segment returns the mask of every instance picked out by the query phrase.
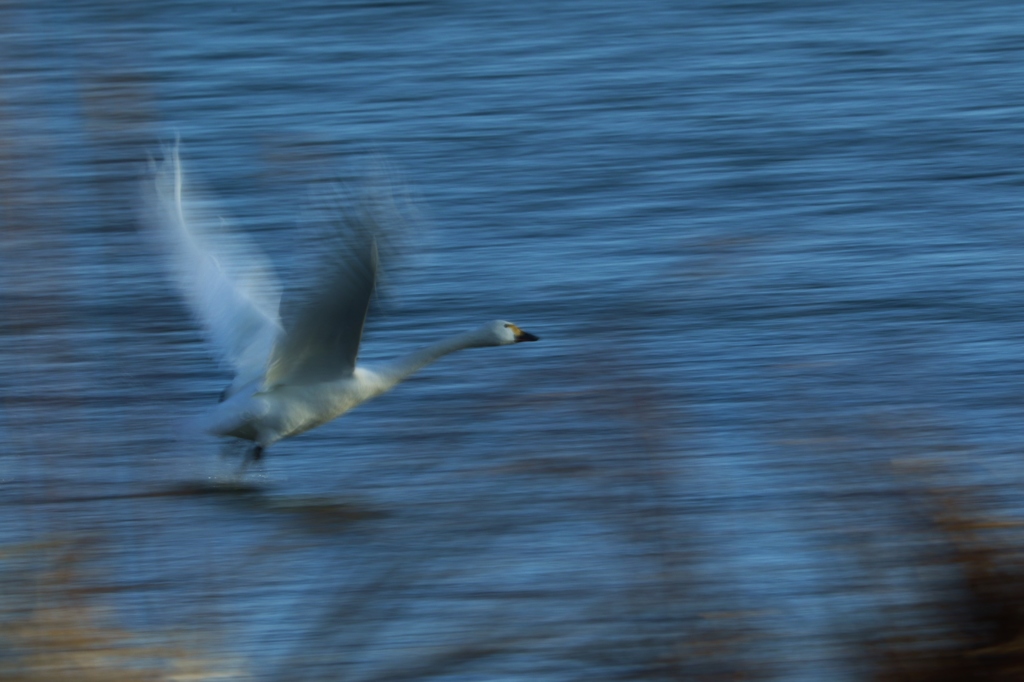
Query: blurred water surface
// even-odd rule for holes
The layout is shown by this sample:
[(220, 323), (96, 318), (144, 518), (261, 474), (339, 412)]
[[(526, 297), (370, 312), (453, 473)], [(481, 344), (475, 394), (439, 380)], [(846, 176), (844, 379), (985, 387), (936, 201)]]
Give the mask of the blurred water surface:
[[(240, 679), (866, 679), (872, 672), (857, 648), (886, 622), (928, 630), (927, 606), (952, 578), (921, 566), (935, 540), (909, 522), (901, 462), (940, 461), (944, 477), (983, 490), (988, 512), (1020, 516), (1024, 260), (1024, 18), (1014, 2), (808, 3), (799, 2), (577, 3), (292, 2), (125, 4), (82, 0), (62, 5), (13, 1), (0, 5), (0, 166), (3, 375), (0, 537), (12, 544), (40, 538), (90, 538), (89, 580), (108, 588), (118, 624), (137, 632), (185, 632)], [(385, 159), (401, 180), (420, 223), (368, 326), (363, 358), (389, 357), (492, 318), (508, 318), (542, 337), (541, 344), (458, 353), (335, 423), (274, 447), (261, 475), (265, 495), (220, 498), (162, 493), (215, 472), (218, 444), (186, 434), (180, 425), (215, 400), (226, 380), (137, 228), (138, 190), (147, 157), (177, 135), (190, 168), (292, 280), (309, 268), (301, 250), (317, 184), (358, 177), (370, 156)]]

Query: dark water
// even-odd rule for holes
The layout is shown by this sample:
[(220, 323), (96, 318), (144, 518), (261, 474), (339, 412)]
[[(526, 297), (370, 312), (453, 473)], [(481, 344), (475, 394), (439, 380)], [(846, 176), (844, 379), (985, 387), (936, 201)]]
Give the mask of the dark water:
[[(1024, 17), (1013, 2), (827, 3), (536, 3), (174, 3), (164, 7), (97, 2), (0, 4), (0, 183), (3, 290), (2, 536), (11, 545), (29, 540), (89, 541), (87, 581), (109, 586), (116, 622), (131, 631), (182, 639), (228, 679), (370, 679), (866, 679), (873, 670), (858, 648), (888, 623), (925, 638), (942, 636), (928, 607), (953, 578), (923, 561), (937, 540), (913, 525), (906, 490), (952, 482), (980, 490), (989, 514), (1019, 518), (1024, 360), (1024, 171)], [(340, 421), (275, 447), (257, 481), (265, 495), (200, 496), (179, 489), (216, 473), (218, 446), (180, 430), (227, 382), (136, 228), (138, 182), (147, 156), (179, 134), (187, 162), (289, 276), (304, 271), (302, 245), (313, 185), (359, 175), (369, 155), (384, 159), (402, 179), (420, 223), (367, 330), (363, 357), (384, 358), (499, 316), (542, 336), (542, 343), (454, 355)]]

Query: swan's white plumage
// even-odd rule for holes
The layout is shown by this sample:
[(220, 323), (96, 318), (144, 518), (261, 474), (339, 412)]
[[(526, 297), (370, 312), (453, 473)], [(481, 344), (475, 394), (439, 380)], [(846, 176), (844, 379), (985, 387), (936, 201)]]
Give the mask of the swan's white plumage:
[(356, 367), (359, 344), (378, 269), (378, 240), (390, 214), (369, 202), (341, 215), (338, 233), (318, 286), (300, 303), (286, 302), (284, 323), (279, 315), (281, 289), (270, 266), (259, 250), (214, 214), (212, 204), (187, 183), (176, 147), (165, 151), (164, 160), (154, 165), (154, 178), (146, 220), (163, 244), (174, 279), (211, 341), (237, 374), (222, 400), (204, 422), (208, 432), (251, 440), (261, 447), (321, 425), (387, 390), (441, 356), (465, 348), (505, 345), (537, 338), (508, 322), (497, 320), (472, 331), (443, 339), (403, 358), (372, 368)]
[(243, 385), (262, 376), (266, 370), (266, 359), (283, 330), (278, 316), (281, 288), (271, 266), (259, 250), (241, 233), (232, 232), (226, 222), (214, 213), (214, 207), (196, 188), (187, 186), (176, 147), (165, 150), (165, 158), (155, 169), (153, 190), (149, 193), (147, 221), (161, 242), (173, 277), (193, 312), (201, 323), (211, 344), (236, 374), (235, 385)]

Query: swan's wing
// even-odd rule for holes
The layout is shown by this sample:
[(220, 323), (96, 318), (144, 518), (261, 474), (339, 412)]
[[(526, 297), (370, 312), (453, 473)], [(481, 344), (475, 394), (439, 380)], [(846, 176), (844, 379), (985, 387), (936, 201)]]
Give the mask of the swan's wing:
[(323, 271), (308, 289), (304, 301), (292, 303), (286, 299), (284, 306), (286, 334), (279, 339), (273, 351), (265, 385), (317, 383), (350, 376), (354, 370), (367, 312), (376, 283), (378, 271), (378, 243), (381, 225), (381, 214), (365, 201), (354, 210), (337, 210), (334, 231), (324, 241)]
[(163, 162), (153, 163), (153, 184), (148, 192), (145, 221), (164, 247), (172, 275), (193, 312), (202, 324), (209, 339), (236, 372), (235, 385), (263, 376), (271, 350), (281, 332), (278, 316), (280, 288), (269, 264), (260, 252), (240, 234), (233, 234), (197, 190), (186, 181), (176, 146), (165, 150)]

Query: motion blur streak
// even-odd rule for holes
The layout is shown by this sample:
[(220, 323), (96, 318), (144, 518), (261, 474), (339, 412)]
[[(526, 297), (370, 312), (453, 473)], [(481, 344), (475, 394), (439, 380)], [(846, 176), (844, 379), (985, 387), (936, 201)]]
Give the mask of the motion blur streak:
[[(1010, 679), (1024, 610), (1014, 563), (1021, 519), (1024, 295), (1024, 18), (1017, 2), (804, 3), (800, 2), (482, 3), (385, 2), (43, 3), (0, 3), (0, 376), (3, 382), (0, 463), (0, 571), (1, 677), (26, 680), (679, 679), (875, 680)], [(405, 266), (389, 272), (365, 339), (368, 363), (411, 350), (409, 331), (464, 329), (486, 319), (510, 319), (543, 337), (503, 364), (483, 352), (440, 361), (378, 402), (275, 448), (258, 488), (202, 495), (220, 465), (216, 442), (187, 438), (181, 425), (213, 403), (231, 375), (215, 365), (136, 224), (138, 187), (150, 153), (180, 134), (191, 169), (286, 273), (305, 273), (302, 242), (317, 240), (311, 186), (359, 178), (375, 156), (399, 172), (419, 219)]]

